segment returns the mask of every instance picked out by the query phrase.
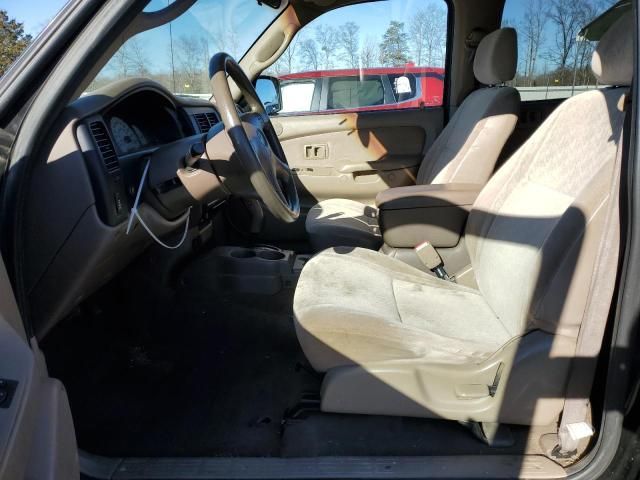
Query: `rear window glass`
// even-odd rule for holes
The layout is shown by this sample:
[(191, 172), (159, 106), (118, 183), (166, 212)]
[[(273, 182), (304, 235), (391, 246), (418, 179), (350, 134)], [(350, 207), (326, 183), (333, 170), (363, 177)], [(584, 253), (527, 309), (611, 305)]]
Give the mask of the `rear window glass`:
[(379, 77), (360, 80), (358, 77), (343, 77), (341, 78), (334, 78), (329, 80), (328, 105), (328, 109), (345, 109), (379, 105), (384, 104), (384, 89), (382, 81)]
[(603, 12), (615, 4), (618, 0), (507, 0), (503, 11), (502, 26), (515, 28), (518, 35), (518, 60), (516, 77), (511, 84), (519, 90), (523, 101), (566, 98), (588, 90), (601, 87), (592, 73), (590, 66), (591, 57), (597, 43), (579, 36), (580, 30)]

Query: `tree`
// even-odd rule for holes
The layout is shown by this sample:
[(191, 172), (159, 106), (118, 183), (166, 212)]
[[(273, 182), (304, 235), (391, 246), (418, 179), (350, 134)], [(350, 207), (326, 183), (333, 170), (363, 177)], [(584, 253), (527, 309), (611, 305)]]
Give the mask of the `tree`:
[(147, 76), (149, 73), (149, 63), (142, 43), (138, 37), (132, 37), (127, 43), (130, 50), (130, 58), (132, 74), (136, 76)]
[(404, 29), (404, 22), (391, 21), (383, 37), (380, 47), (380, 58), (383, 66), (404, 66), (408, 61), (409, 50), (408, 45), (408, 36)]
[(9, 67), (21, 54), (31, 42), (32, 38), (30, 35), (24, 33), (24, 27), (22, 23), (18, 22), (14, 19), (9, 19), (8, 14), (6, 10), (0, 10), (0, 76), (2, 76)]
[(279, 59), (277, 63), (276, 67), (279, 73), (290, 73), (294, 72), (296, 65), (296, 55), (300, 38), (301, 37), (295, 36), (290, 43)]
[(413, 61), (418, 65), (422, 65), (425, 60), (425, 48), (426, 38), (429, 34), (429, 15), (427, 11), (423, 9), (419, 9), (416, 13), (414, 17), (412, 18), (409, 29), (413, 40)]
[(376, 66), (379, 56), (378, 48), (377, 43), (374, 37), (369, 36), (365, 40), (362, 46), (360, 53), (360, 59), (362, 68), (371, 68)]
[(208, 68), (208, 64), (206, 60), (206, 51), (203, 50), (207, 42), (203, 42), (201, 37), (182, 35), (176, 43), (175, 54), (177, 66), (177, 73), (180, 80), (178, 83), (178, 89), (185, 92), (192, 93), (203, 93), (202, 85), (203, 71)]
[[(572, 85), (581, 84), (586, 84), (591, 78), (595, 79), (592, 75), (590, 64), (592, 56), (596, 43), (579, 37), (576, 41), (573, 54), (573, 68)], [(600, 6), (601, 2), (597, 1), (593, 4), (585, 2), (580, 12), (580, 20), (581, 26), (588, 24), (597, 16), (598, 12), (606, 8)], [(582, 80), (578, 80), (578, 74), (581, 74)]]
[(142, 43), (138, 37), (133, 37), (124, 43), (118, 50), (110, 62), (110, 66), (116, 72), (116, 77), (121, 79), (133, 76), (147, 76), (149, 73), (149, 63)]
[(548, 15), (550, 21), (555, 31), (555, 43), (547, 54), (548, 58), (557, 66), (554, 75), (561, 85), (573, 85), (578, 79), (578, 72), (586, 71), (585, 78), (590, 76), (588, 65), (593, 48), (593, 44), (578, 39), (578, 33), (582, 27), (590, 22), (598, 12), (610, 5), (610, 0), (553, 0)]
[(225, 52), (231, 55), (234, 59), (239, 60), (238, 56), (241, 52), (239, 46), (239, 39), (236, 30), (232, 24), (228, 25), (223, 25), (221, 21), (220, 22), (218, 28), (212, 29), (213, 44), (214, 43), (218, 52)]
[(524, 46), (524, 55), (523, 76), (527, 79), (530, 87), (533, 83), (536, 71), (536, 63), (538, 58), (540, 45), (541, 45), (542, 36), (548, 15), (544, 7), (547, 4), (542, 0), (531, 0), (528, 4), (519, 30), (520, 30)]
[(110, 62), (110, 66), (115, 70), (116, 77), (121, 79), (126, 78), (130, 75), (130, 56), (128, 52), (128, 48), (126, 43), (119, 48), (112, 58)]
[(351, 21), (340, 26), (338, 30), (338, 43), (342, 51), (342, 57), (350, 67), (355, 69), (359, 67), (359, 26)]
[(582, 12), (586, 4), (586, 0), (552, 0), (548, 16), (549, 19), (555, 27), (555, 49), (550, 51), (550, 57), (556, 64), (562, 76), (569, 63), (570, 56), (573, 50), (578, 32), (582, 26), (582, 20), (584, 16)]
[(446, 49), (446, 10), (439, 4), (431, 3), (424, 9), (418, 10), (412, 19), (409, 25), (409, 29), (412, 40), (412, 59), (417, 65), (439, 66), (444, 64), (444, 53)]
[(315, 39), (319, 47), (321, 55), (321, 62), (324, 69), (329, 69), (333, 67), (333, 63), (332, 59), (337, 45), (337, 35), (334, 27), (323, 25), (317, 25), (315, 32)]
[(308, 39), (301, 42), (300, 49), (303, 64), (305, 69), (310, 70), (316, 70), (320, 69), (320, 53), (318, 50), (316, 42), (312, 39)]
[(210, 82), (209, 75), (209, 62), (212, 56), (210, 52), (209, 43), (208, 39), (203, 35), (200, 39), (200, 49), (202, 57), (202, 63), (203, 67), (201, 71), (202, 82), (203, 88), (203, 92), (210, 92), (208, 86)]

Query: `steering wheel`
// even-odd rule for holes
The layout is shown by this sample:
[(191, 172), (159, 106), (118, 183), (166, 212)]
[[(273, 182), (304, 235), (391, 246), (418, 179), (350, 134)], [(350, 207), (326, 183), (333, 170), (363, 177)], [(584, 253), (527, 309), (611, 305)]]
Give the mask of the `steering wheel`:
[[(221, 52), (212, 57), (209, 64), (209, 74), (214, 98), (225, 129), (237, 156), (255, 191), (269, 211), (277, 218), (288, 223), (295, 221), (299, 215), (300, 206), (294, 178), (279, 140), (268, 116), (251, 82), (236, 61), (228, 54)], [(231, 93), (228, 78), (232, 79), (238, 87), (251, 111), (240, 116)]]

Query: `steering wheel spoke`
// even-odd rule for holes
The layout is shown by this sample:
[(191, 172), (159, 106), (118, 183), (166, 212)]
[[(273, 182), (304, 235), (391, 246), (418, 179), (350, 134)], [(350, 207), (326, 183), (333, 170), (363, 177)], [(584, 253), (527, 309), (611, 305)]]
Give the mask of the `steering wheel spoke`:
[(272, 156), (273, 160), (274, 168), (277, 178), (287, 182), (291, 180), (292, 174), (289, 165), (285, 161), (281, 160), (279, 156), (274, 152), (272, 152)]

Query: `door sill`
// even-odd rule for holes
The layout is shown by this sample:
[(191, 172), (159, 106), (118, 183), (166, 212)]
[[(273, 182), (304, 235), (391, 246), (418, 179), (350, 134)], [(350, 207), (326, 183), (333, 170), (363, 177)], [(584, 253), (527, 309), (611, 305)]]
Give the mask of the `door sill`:
[(194, 458), (163, 457), (159, 458), (116, 458), (93, 455), (81, 450), (79, 455), (81, 471), (84, 475), (96, 480), (163, 479), (217, 480), (222, 479), (310, 479), (351, 478), (355, 479), (394, 478), (410, 479), (417, 478), (436, 478), (441, 479), (464, 478), (492, 478), (499, 479), (516, 478), (543, 479), (566, 478), (566, 473), (564, 469), (547, 458), (539, 455), (518, 456), (510, 455), (407, 457), (331, 457), (309, 458), (210, 458), (206, 457)]

